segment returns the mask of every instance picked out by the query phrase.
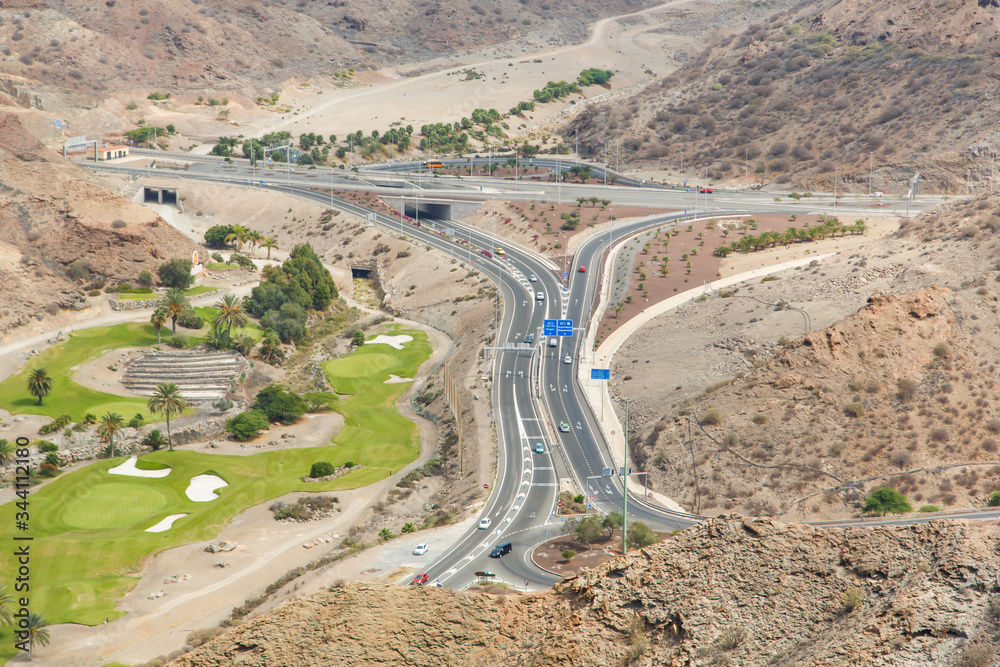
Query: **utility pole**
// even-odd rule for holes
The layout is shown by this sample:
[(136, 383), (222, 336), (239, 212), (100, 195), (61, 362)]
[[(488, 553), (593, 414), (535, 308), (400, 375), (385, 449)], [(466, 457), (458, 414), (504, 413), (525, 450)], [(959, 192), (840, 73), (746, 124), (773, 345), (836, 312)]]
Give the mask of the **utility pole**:
[(622, 555), (625, 556), (627, 552), (627, 545), (626, 541), (627, 531), (627, 485), (629, 468), (628, 467), (628, 433), (629, 411), (629, 404), (630, 398), (625, 397), (625, 426), (624, 430), (625, 442), (623, 465), (623, 510), (622, 543)]
[(835, 184), (834, 199), (833, 206), (836, 207), (837, 203), (837, 192), (839, 177), (839, 167), (835, 167)]
[(869, 188), (869, 197), (872, 193), (872, 185), (873, 163), (873, 152), (870, 152), (870, 165)]
[(745, 150), (745, 185), (744, 189), (747, 190), (748, 188), (748, 146)]
[(580, 158), (579, 149), (578, 130), (574, 130), (575, 143), (576, 147), (575, 150), (576, 158), (579, 162)]

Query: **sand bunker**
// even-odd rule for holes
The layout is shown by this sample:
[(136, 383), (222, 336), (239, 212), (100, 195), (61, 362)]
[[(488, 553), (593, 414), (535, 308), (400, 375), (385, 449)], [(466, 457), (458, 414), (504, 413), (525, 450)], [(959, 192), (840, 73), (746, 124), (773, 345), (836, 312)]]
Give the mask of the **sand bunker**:
[(384, 384), (388, 384), (403, 383), (412, 382), (414, 378), (406, 378), (398, 376), (394, 374), (390, 374), (390, 378), (385, 381), (384, 380)]
[(152, 470), (139, 469), (136, 464), (138, 457), (134, 455), (121, 464), (107, 471), (111, 474), (137, 477), (156, 478), (163, 478), (170, 474), (171, 468)]
[(189, 499), (196, 502), (206, 502), (219, 498), (215, 490), (229, 485), (218, 476), (210, 474), (205, 474), (196, 476), (192, 478), (185, 492)]
[(186, 512), (181, 514), (177, 514), (169, 515), (153, 526), (149, 528), (147, 528), (145, 532), (150, 532), (154, 533), (163, 532), (171, 528), (174, 522), (180, 518), (187, 516)]
[(395, 335), (391, 336), (385, 335), (378, 335), (373, 339), (365, 342), (366, 345), (377, 344), (387, 344), (397, 349), (403, 349), (403, 344), (412, 340), (412, 337), (408, 335)]

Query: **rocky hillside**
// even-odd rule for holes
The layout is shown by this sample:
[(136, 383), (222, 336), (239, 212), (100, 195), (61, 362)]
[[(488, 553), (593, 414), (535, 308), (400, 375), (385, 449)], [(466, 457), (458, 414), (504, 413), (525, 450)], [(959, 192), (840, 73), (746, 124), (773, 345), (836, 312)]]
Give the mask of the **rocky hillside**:
[(335, 664), (365, 665), (451, 666), (706, 665), (990, 665), (996, 654), (996, 626), (999, 613), (997, 527), (944, 522), (921, 526), (826, 531), (734, 516), (707, 521), (662, 543), (562, 581), (553, 592), (523, 597), (497, 596), (413, 587), (346, 584), (292, 603), (228, 632), (171, 664), (187, 667)]
[[(791, 520), (858, 515), (864, 495), (881, 486), (893, 486), (908, 496), (915, 509), (983, 507), (987, 496), (1000, 489), (1000, 396), (996, 380), (1000, 349), (997, 285), (1000, 275), (994, 229), (1000, 227), (1000, 198), (950, 204), (906, 224), (892, 237), (822, 261), (805, 270), (778, 273), (771, 282), (748, 283), (663, 316), (623, 347), (612, 367), (615, 394), (633, 397), (631, 451), (637, 463), (649, 473), (651, 486), (696, 512), (708, 514), (733, 510), (752, 515), (778, 515)], [(645, 370), (642, 360), (659, 354), (678, 379), (668, 386)], [(802, 337), (802, 312), (812, 315), (816, 329)], [(702, 368), (683, 367), (677, 356), (705, 359)], [(662, 339), (678, 340), (676, 352), (660, 353)]]
[[(94, 281), (134, 281), (143, 269), (154, 270), (169, 257), (190, 255), (195, 246), (149, 210), (131, 202), (99, 185), (92, 175), (44, 147), (22, 127), (16, 115), (0, 113), (0, 245), (0, 334), (68, 308), (77, 310), (87, 307), (84, 288)], [(70, 265), (80, 260), (78, 264), (70, 278)]]
[(875, 0), (811, 0), (748, 27), (744, 33), (715, 40), (658, 86), (650, 86), (634, 98), (591, 107), (568, 126), (569, 135), (578, 130), (581, 144), (592, 157), (602, 151), (606, 142), (621, 142), (622, 153), (636, 166), (668, 165), (676, 171), (684, 154), (685, 176), (703, 178), (707, 167), (711, 182), (743, 186), (748, 160), (751, 184), (778, 185), (786, 189), (833, 189), (835, 179), (841, 191), (867, 192), (871, 166), (874, 189), (898, 194), (906, 191), (905, 183), (918, 170), (923, 178), (923, 192), (965, 193), (967, 172), (974, 192), (985, 192), (991, 175), (993, 118), (997, 114), (995, 53), (1000, 42), (997, 3), (980, 0), (948, 0), (938, 3), (879, 2)]
[(0, 71), (100, 95), (106, 91), (157, 86), (176, 92), (184, 90), (250, 93), (246, 97), (270, 93), (276, 85), (292, 76), (329, 76), (336, 72), (377, 68), (389, 62), (410, 62), (533, 34), (540, 43), (583, 38), (586, 24), (596, 18), (637, 10), (655, 3), (648, 0), (581, 0), (572, 8), (561, 8), (545, 0), (505, 0), (487, 3), (474, 0), (441, 2), (342, 0), (328, 2), (277, 0), (183, 0), (172, 1), (114, 0), (97, 3), (86, 0), (6, 0), (0, 7)]

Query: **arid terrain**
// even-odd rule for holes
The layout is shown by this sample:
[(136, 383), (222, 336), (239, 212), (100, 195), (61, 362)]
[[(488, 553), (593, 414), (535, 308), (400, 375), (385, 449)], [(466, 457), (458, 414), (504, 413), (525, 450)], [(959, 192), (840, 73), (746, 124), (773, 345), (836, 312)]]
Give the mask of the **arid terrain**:
[[(585, 157), (600, 154), (606, 142), (619, 143), (634, 168), (668, 168), (675, 178), (705, 179), (706, 168), (711, 183), (743, 186), (745, 161), (755, 183), (778, 189), (833, 189), (835, 179), (842, 191), (867, 192), (870, 173), (874, 190), (905, 194), (907, 180), (920, 171), (926, 192), (981, 193), (992, 188), (992, 118), (995, 114), (994, 53), (998, 42), (997, 9), (992, 3), (957, 0), (931, 5), (848, 0), (806, 2), (751, 25), (741, 34), (706, 40), (700, 52), (680, 69), (632, 97), (591, 106), (567, 126), (568, 135), (578, 131)], [(687, 172), (681, 174), (682, 153)]]
[[(896, 233), (813, 263), (805, 269), (779, 272), (771, 282), (757, 280), (668, 312), (646, 325), (621, 348), (612, 367), (612, 394), (631, 398), (632, 454), (650, 474), (650, 484), (692, 511), (710, 515), (722, 511), (777, 515), (789, 520), (827, 518), (858, 514), (863, 496), (878, 486), (893, 485), (910, 497), (915, 509), (926, 504), (948, 509), (983, 506), (987, 495), (1000, 489), (1000, 458), (995, 437), (1000, 425), (994, 410), (995, 367), (1000, 357), (995, 297), (996, 245), (992, 229), (1000, 199), (985, 197), (970, 202), (949, 204), (904, 224)], [(782, 249), (769, 251), (773, 264), (782, 261)], [(804, 336), (804, 311), (812, 330)]]
[(216, 639), (173, 663), (185, 667), (231, 664), (254, 666), (286, 664), (528, 665), (536, 666), (710, 664), (833, 665), (862, 658), (869, 665), (990, 664), (996, 654), (997, 580), (1000, 569), (995, 526), (938, 523), (904, 528), (826, 530), (734, 517), (709, 520), (664, 542), (561, 581), (553, 592), (526, 596), (490, 595), (413, 587), (341, 584), (281, 608)]
[(121, 281), (135, 281), (142, 270), (154, 270), (171, 256), (189, 256), (195, 246), (152, 212), (104, 188), (93, 175), (44, 147), (35, 136), (25, 130), (15, 115), (0, 112), (0, 258), (0, 335), (22, 327), (22, 332), (39, 328), (25, 326), (47, 318), (44, 329), (51, 328), (53, 321), (66, 322), (85, 320), (87, 312), (56, 320), (50, 319), (65, 312), (85, 311), (96, 304), (95, 297), (88, 300), (87, 293), (99, 283), (116, 284)]

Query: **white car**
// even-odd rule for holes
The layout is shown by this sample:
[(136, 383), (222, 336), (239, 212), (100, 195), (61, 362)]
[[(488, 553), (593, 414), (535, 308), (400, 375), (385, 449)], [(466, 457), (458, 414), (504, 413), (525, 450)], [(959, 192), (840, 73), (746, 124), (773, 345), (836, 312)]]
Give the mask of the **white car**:
[(487, 517), (481, 520), (478, 526), (478, 529), (489, 529), (491, 525), (491, 519)]
[(428, 545), (424, 543), (422, 544), (418, 544), (413, 551), (413, 555), (423, 556), (428, 550)]
[(882, 192), (878, 191), (874, 192), (872, 192), (871, 195), (873, 197), (882, 197), (884, 196)]
[(545, 299), (545, 294), (542, 292), (537, 292), (536, 295), (536, 300), (539, 301), (544, 301)]
[(566, 364), (571, 364), (573, 360), (572, 361), (572, 356), (567, 354), (562, 361)]
[(529, 277), (529, 281), (532, 282), (537, 282), (538, 280), (537, 276), (533, 274), (532, 273)]

